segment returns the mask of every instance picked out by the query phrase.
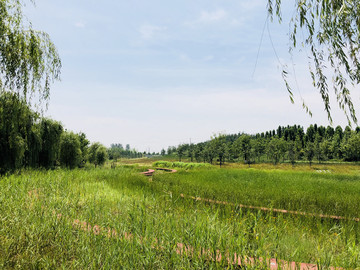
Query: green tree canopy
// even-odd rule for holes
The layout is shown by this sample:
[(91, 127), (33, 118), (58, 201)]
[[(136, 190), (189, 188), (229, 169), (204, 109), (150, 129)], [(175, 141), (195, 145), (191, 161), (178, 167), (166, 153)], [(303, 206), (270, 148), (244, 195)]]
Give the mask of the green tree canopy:
[(252, 148), (251, 141), (251, 137), (248, 135), (245, 134), (241, 136), (235, 141), (235, 143), (244, 160), (244, 162), (250, 164), (251, 162), (251, 152)]
[(71, 168), (72, 169), (76, 167), (80, 164), (81, 160), (81, 149), (80, 141), (78, 136), (72, 132), (64, 132), (61, 137), (60, 146), (60, 162), (63, 167)]
[[(34, 136), (32, 127), (36, 121), (37, 116), (27, 105), (27, 104), (14, 93), (2, 93), (0, 96), (0, 173), (6, 172), (6, 171), (23, 167), (29, 145), (28, 141), (29, 139), (31, 143)], [(35, 142), (34, 144), (31, 146), (35, 146)]]
[(89, 148), (89, 161), (95, 165), (95, 167), (98, 165), (103, 165), (105, 162), (107, 158), (107, 152), (105, 146), (98, 142), (94, 142)]
[(77, 134), (77, 135), (79, 139), (81, 152), (82, 153), (81, 162), (80, 162), (83, 167), (88, 159), (88, 150), (90, 142), (86, 137), (86, 134), (82, 132), (81, 132)]
[[(299, 47), (306, 47), (309, 52), (309, 56), (310, 60), (309, 69), (313, 84), (320, 92), (329, 120), (332, 121), (330, 103), (329, 89), (333, 88), (339, 105), (344, 112), (350, 124), (351, 121), (357, 123), (354, 106), (350, 94), (350, 87), (360, 83), (360, 55), (359, 51), (360, 47), (360, 1), (350, 0), (295, 0), (295, 10), (289, 23), (290, 27), (289, 34), (289, 46), (290, 52)], [(271, 19), (275, 15), (281, 23), (283, 17), (281, 12), (282, 0), (268, 0), (268, 12)], [(293, 99), (292, 88), (289, 84), (287, 78), (288, 71), (286, 65), (283, 68), (283, 76), (292, 101)], [(332, 81), (327, 78), (327, 68), (332, 77)]]
[[(28, 100), (36, 94), (39, 98), (39, 102), (45, 101), (47, 102), (49, 98), (50, 84), (56, 80), (60, 79), (61, 60), (54, 45), (50, 39), (47, 33), (32, 29), (31, 24), (25, 20), (22, 10), (24, 3), (22, 0), (0, 0), (0, 92), (5, 91), (14, 91)], [(34, 0), (30, 0), (33, 4)]]
[(219, 160), (220, 164), (220, 168), (225, 161), (225, 157), (228, 153), (228, 147), (226, 143), (226, 135), (220, 133), (213, 136), (212, 137), (210, 143), (210, 149), (213, 151), (214, 157), (217, 156)]
[(96, 164), (100, 166), (104, 165), (108, 157), (106, 148), (102, 145), (96, 150), (95, 157), (96, 155)]
[(41, 146), (41, 150), (39, 154), (39, 165), (45, 168), (50, 168), (55, 166), (58, 159), (60, 148), (59, 142), (63, 131), (63, 127), (61, 123), (57, 121), (51, 119), (43, 118), (40, 123), (40, 130), (41, 142), (42, 142)]

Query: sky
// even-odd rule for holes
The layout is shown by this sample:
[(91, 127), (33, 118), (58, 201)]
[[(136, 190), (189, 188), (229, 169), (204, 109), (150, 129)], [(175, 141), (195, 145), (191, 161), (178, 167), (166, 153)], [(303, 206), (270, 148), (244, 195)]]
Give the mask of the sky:
[[(282, 24), (267, 22), (266, 0), (171, 0), (134, 0), (130, 1), (116, 0), (61, 0), (36, 0), (35, 6), (28, 2), (23, 12), (35, 29), (47, 32), (56, 46), (62, 62), (61, 81), (52, 84), (49, 105), (45, 115), (61, 122), (69, 130), (85, 133), (92, 142), (98, 141), (109, 147), (112, 143), (130, 144), (131, 148), (141, 151), (157, 152), (182, 143), (195, 143), (207, 140), (214, 134), (223, 133), (230, 134), (242, 132), (252, 134), (295, 124), (306, 127), (313, 123), (324, 125), (329, 124), (320, 95), (311, 83), (306, 50), (296, 51), (291, 57), (288, 51), (288, 14), (292, 14), (293, 6), (284, 6), (284, 20)], [(294, 89), (295, 105), (291, 103), (281, 75), (281, 67), (284, 63), (290, 67), (289, 79)], [(333, 126), (347, 124), (346, 116), (332, 103)], [(313, 116), (309, 116), (302, 107), (302, 98), (311, 109)], [(353, 101), (358, 106), (360, 99), (358, 93), (354, 92)]]

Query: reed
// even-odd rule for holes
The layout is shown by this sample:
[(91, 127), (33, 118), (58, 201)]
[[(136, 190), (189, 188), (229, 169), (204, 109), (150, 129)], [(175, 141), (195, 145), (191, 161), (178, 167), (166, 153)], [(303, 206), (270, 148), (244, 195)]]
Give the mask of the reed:
[(360, 267), (359, 222), (348, 220), (336, 220), (246, 209), (233, 205), (218, 204), (181, 197), (180, 193), (234, 202), (251, 203), (267, 206), (284, 206), (293, 209), (353, 216), (358, 214), (356, 207), (358, 200), (356, 193), (359, 186), (357, 177), (346, 175), (326, 175), (309, 173), (227, 169), (221, 170), (198, 169), (189, 171), (184, 170), (174, 174), (155, 174), (152, 181), (139, 174), (139, 167), (126, 166), (113, 169), (63, 170), (45, 171), (26, 171), (21, 174), (5, 176), (0, 179), (0, 269), (24, 269), (51, 268), (80, 269), (234, 269), (239, 267), (234, 262), (256, 259), (248, 268), (267, 269), (269, 265), (257, 259), (275, 258), (281, 260), (318, 264), (322, 267), (337, 266), (345, 268), (355, 268)]

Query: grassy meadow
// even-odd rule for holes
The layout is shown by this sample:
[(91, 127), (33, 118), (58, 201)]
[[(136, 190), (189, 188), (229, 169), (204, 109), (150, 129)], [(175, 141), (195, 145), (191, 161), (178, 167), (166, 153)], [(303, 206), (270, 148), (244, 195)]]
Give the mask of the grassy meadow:
[[(325, 269), (332, 266), (348, 269), (360, 268), (360, 223), (350, 219), (338, 220), (241, 208), (235, 204), (242, 204), (341, 216), (351, 218), (360, 217), (358, 206), (360, 201), (360, 179), (358, 166), (346, 167), (323, 170), (300, 170), (289, 167), (273, 169), (268, 168), (204, 167), (183, 169), (179, 168), (177, 173), (158, 172), (150, 178), (138, 173), (152, 167), (127, 164), (113, 169), (108, 168), (42, 171), (36, 170), (0, 177), (0, 269), (215, 269), (236, 269), (235, 254), (242, 258), (274, 258), (281, 260), (316, 264)], [(236, 205), (217, 204), (181, 196), (181, 194), (229, 202)], [(266, 269), (269, 267), (258, 260), (247, 268)]]

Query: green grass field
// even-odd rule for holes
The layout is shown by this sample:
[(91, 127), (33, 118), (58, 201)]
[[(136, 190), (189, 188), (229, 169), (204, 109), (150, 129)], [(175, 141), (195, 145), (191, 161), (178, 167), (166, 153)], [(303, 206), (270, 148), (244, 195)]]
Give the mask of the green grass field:
[[(66, 269), (229, 269), (238, 267), (227, 260), (233, 261), (235, 253), (243, 258), (275, 258), (282, 260), (317, 264), (324, 268), (335, 266), (354, 269), (360, 267), (360, 223), (350, 220), (336, 220), (289, 214), (266, 212), (239, 207), (235, 205), (223, 205), (181, 197), (181, 194), (250, 205), (344, 216), (349, 218), (360, 217), (359, 203), (360, 179), (354, 168), (350, 170), (338, 169), (343, 172), (321, 173), (311, 171), (227, 168), (223, 169), (213, 168), (182, 169), (172, 174), (162, 172), (154, 175), (151, 180), (138, 173), (149, 167), (128, 165), (110, 169), (98, 169), (39, 171), (29, 171), (0, 178), (0, 269), (51, 269), (55, 268)], [(247, 268), (266, 269), (266, 265), (259, 262)], [(214, 260), (220, 252), (223, 256), (223, 261)]]

